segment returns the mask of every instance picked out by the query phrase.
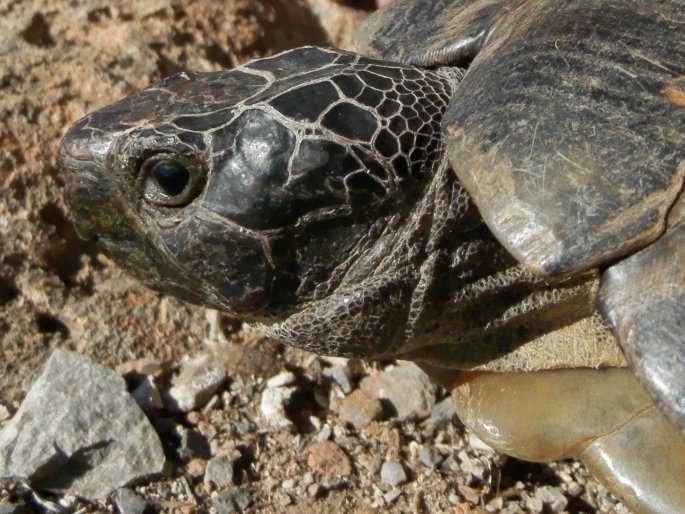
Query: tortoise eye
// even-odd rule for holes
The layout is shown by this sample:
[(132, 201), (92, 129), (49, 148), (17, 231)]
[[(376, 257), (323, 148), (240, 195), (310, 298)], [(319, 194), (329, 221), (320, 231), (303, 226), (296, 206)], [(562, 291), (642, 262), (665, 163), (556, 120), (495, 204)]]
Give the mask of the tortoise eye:
[(199, 181), (198, 174), (194, 167), (180, 159), (172, 157), (161, 157), (157, 156), (146, 160), (142, 167), (144, 178), (143, 195), (145, 200), (151, 204), (165, 206), (184, 206), (194, 199), (198, 191), (197, 185)]

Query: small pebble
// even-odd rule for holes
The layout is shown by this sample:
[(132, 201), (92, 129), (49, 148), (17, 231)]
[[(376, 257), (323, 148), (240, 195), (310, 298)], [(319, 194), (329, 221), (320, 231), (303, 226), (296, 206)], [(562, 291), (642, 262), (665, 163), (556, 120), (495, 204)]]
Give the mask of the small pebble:
[(313, 472), (307, 472), (300, 476), (300, 485), (303, 487), (307, 487), (315, 481)]
[(228, 514), (236, 512), (243, 512), (248, 508), (251, 503), (251, 498), (249, 492), (241, 488), (233, 487), (212, 496), (212, 505), (216, 510), (217, 514)]
[(441, 470), (446, 473), (460, 473), (461, 469), (459, 464), (456, 460), (453, 455), (450, 454), (444, 459), (440, 465)]
[(439, 465), (443, 461), (443, 457), (439, 453), (433, 449), (429, 447), (422, 447), (419, 453), (418, 460), (427, 467), (432, 469)]
[(283, 387), (288, 386), (294, 384), (296, 380), (296, 376), (292, 372), (288, 371), (284, 371), (272, 377), (266, 381), (265, 385), (267, 389)]
[(407, 475), (401, 463), (395, 460), (386, 460), (383, 464), (380, 471), (381, 483), (387, 485), (394, 487), (402, 484), (407, 481)]
[(344, 393), (348, 394), (352, 391), (353, 387), (352, 373), (348, 366), (344, 365), (337, 365), (324, 369), (324, 376), (328, 377), (339, 386)]
[(203, 476), (205, 472), (207, 464), (207, 460), (202, 458), (192, 458), (186, 465), (186, 470), (189, 475), (194, 478), (199, 478)]
[(289, 430), (295, 427), (293, 423), (287, 416), (286, 407), (296, 390), (294, 387), (276, 386), (278, 387), (269, 387), (263, 391), (260, 403), (260, 409), (264, 423), (265, 421), (265, 428), (269, 428), (281, 430)]
[(119, 488), (114, 494), (114, 501), (120, 514), (142, 514), (146, 508), (147, 504), (143, 497), (130, 489), (126, 488)]
[(282, 488), (286, 490), (291, 490), (291, 491), (295, 489), (297, 485), (297, 482), (293, 479), (285, 479), (281, 484)]
[(163, 404), (159, 391), (151, 376), (146, 376), (140, 384), (131, 394), (133, 398), (143, 411), (148, 412), (162, 408)]
[(272, 497), (273, 502), (281, 507), (289, 506), (292, 502), (292, 498), (287, 494), (281, 491), (276, 491)]
[(226, 377), (226, 370), (217, 359), (210, 355), (203, 355), (189, 360), (182, 364), (181, 372), (173, 379), (171, 387), (165, 396), (164, 401), (167, 408), (174, 412), (187, 412), (204, 406), (223, 383)]
[(400, 489), (395, 488), (390, 491), (389, 491), (383, 495), (383, 498), (387, 504), (391, 504), (393, 503), (401, 496), (402, 492)]
[(489, 501), (486, 506), (488, 512), (498, 512), (502, 510), (504, 505), (504, 499), (501, 497), (496, 497)]
[(453, 400), (451, 396), (448, 397), (435, 404), (431, 410), (431, 420), (435, 428), (439, 429), (444, 427), (453, 422), (456, 416), (456, 412)]
[(330, 424), (326, 423), (321, 428), (318, 433), (317, 433), (315, 438), (317, 442), (320, 442), (328, 440), (332, 436), (333, 432), (332, 428), (331, 428)]
[(366, 390), (359, 389), (345, 397), (341, 404), (339, 416), (343, 422), (349, 422), (357, 428), (361, 428), (367, 426), (372, 422), (381, 418), (383, 414), (383, 407), (379, 399)]
[(367, 377), (360, 383), (360, 389), (365, 390), (375, 397), (389, 402), (394, 409), (396, 416), (401, 420), (414, 420), (428, 417), (435, 402), (436, 387), (420, 369), (413, 364), (407, 364)]
[(548, 486), (540, 486), (535, 492), (535, 498), (541, 501), (546, 508), (545, 511), (553, 512), (556, 513), (565, 511), (568, 502), (567, 498), (563, 495), (559, 489)]
[(233, 461), (228, 457), (223, 455), (213, 457), (208, 461), (205, 473), (204, 480), (205, 483), (213, 483), (218, 488), (222, 488), (233, 484)]
[(323, 441), (312, 444), (309, 449), (309, 453), (307, 462), (309, 467), (313, 470), (325, 475), (329, 475), (346, 476), (351, 474), (352, 470), (350, 459), (341, 447), (333, 441)]
[(482, 441), (479, 437), (474, 434), (469, 432), (468, 437), (469, 446), (474, 449), (491, 453), (495, 453), (494, 449), (486, 443)]
[(527, 495), (523, 495), (524, 504), (527, 510), (533, 514), (537, 514), (541, 513), (544, 507), (544, 503), (541, 499), (536, 497), (532, 497), (526, 494)]
[(571, 482), (569, 483), (568, 484), (567, 491), (570, 496), (577, 497), (581, 495), (584, 491), (584, 487), (579, 484), (580, 483), (575, 482)]
[(461, 463), (460, 467), (463, 472), (479, 480), (484, 480), (489, 470), (479, 458), (472, 458), (463, 450), (459, 452), (458, 457)]

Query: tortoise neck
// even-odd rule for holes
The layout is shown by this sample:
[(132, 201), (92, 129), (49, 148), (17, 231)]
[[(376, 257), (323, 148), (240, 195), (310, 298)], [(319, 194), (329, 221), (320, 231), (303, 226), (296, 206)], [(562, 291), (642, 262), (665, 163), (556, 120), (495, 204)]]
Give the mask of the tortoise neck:
[[(579, 321), (594, 316), (598, 282), (596, 270), (566, 278), (543, 277), (528, 270), (503, 247), (486, 226), (466, 190), (446, 164), (436, 178), (427, 197), (426, 203), (432, 205), (430, 227), (426, 237), (422, 262), (417, 268), (403, 347), (397, 357), (428, 362), (446, 368), (470, 369), (517, 351), (519, 347)], [(596, 332), (604, 339), (606, 330), (599, 322)]]

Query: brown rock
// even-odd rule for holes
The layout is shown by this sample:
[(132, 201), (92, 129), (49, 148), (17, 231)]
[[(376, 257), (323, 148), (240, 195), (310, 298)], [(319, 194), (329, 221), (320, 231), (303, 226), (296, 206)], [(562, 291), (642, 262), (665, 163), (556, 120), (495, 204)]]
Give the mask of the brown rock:
[(164, 400), (168, 409), (177, 412), (187, 412), (205, 405), (225, 380), (226, 376), (226, 369), (211, 355), (202, 355), (184, 362), (180, 373), (174, 378), (172, 386), (167, 393)]
[(364, 378), (359, 387), (375, 397), (386, 401), (394, 409), (394, 414), (401, 420), (411, 421), (429, 416), (436, 399), (435, 395), (436, 387), (424, 373), (415, 364), (404, 364)]
[(186, 469), (189, 475), (194, 478), (198, 478), (204, 475), (207, 464), (207, 460), (202, 458), (193, 458), (186, 464)]
[(379, 399), (366, 390), (358, 389), (346, 397), (342, 402), (340, 409), (339, 415), (342, 421), (351, 423), (358, 428), (364, 427), (368, 425), (372, 422), (381, 418), (383, 413), (383, 408)]
[(325, 475), (335, 475), (346, 476), (351, 474), (352, 470), (350, 459), (340, 446), (331, 441), (325, 441), (316, 443), (309, 447), (309, 454), (307, 462), (309, 467), (313, 470)]
[(154, 376), (160, 374), (167, 365), (161, 360), (153, 357), (143, 357), (145, 358), (127, 361), (116, 366), (115, 371), (125, 377), (129, 375), (138, 376)]

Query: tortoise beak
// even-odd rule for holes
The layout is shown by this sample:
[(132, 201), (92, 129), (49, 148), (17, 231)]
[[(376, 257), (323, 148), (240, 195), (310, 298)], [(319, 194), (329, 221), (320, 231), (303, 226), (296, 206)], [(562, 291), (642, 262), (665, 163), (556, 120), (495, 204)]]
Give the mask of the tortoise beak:
[(66, 197), (76, 230), (79, 236), (85, 240), (97, 239), (97, 232), (92, 220), (97, 218), (97, 212), (111, 197), (115, 186), (110, 181), (102, 166), (113, 143), (113, 137), (101, 133), (94, 137), (92, 131), (83, 128), (88, 120), (84, 119), (69, 130), (62, 140), (59, 152), (59, 165), (64, 177), (66, 188)]

